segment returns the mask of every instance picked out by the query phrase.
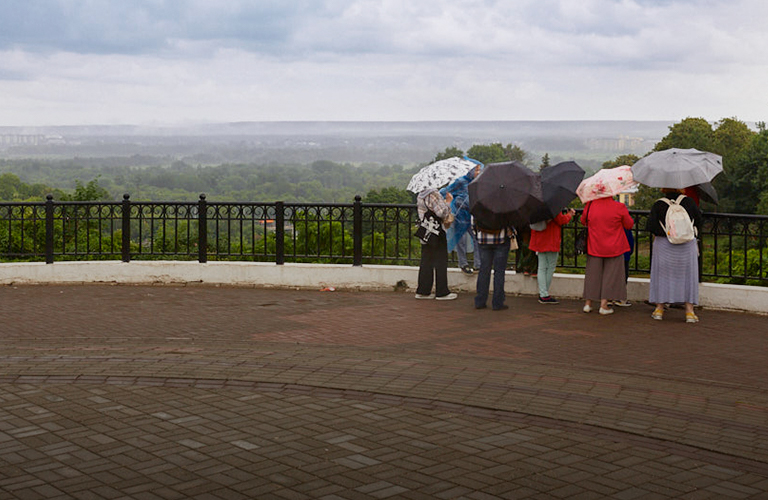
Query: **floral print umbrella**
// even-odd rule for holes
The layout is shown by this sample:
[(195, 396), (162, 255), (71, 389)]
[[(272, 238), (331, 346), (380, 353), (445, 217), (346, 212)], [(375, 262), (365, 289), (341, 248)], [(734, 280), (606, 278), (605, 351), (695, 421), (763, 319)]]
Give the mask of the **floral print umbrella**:
[(413, 176), (407, 187), (407, 190), (417, 194), (425, 189), (432, 188), (437, 189), (459, 178), (475, 167), (476, 163), (459, 157), (453, 157), (447, 159), (438, 161), (424, 167)]
[(593, 175), (583, 180), (577, 189), (576, 193), (583, 203), (601, 198), (612, 197), (631, 189), (639, 184), (634, 180), (630, 166), (624, 165), (618, 167), (607, 169), (601, 169)]

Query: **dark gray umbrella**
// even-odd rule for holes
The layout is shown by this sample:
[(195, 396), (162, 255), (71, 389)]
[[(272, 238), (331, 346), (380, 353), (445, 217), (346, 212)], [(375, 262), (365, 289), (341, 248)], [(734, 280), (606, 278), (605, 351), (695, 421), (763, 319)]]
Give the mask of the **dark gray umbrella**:
[(470, 210), (480, 228), (493, 229), (499, 229), (510, 226), (523, 226), (529, 224), (531, 215), (545, 207), (540, 176), (517, 161), (488, 164), (478, 177), (468, 185)]
[(719, 199), (718, 194), (714, 186), (709, 182), (699, 184), (694, 186), (701, 200), (712, 203), (716, 205), (719, 203)]
[(540, 175), (545, 206), (531, 216), (531, 223), (552, 219), (577, 196), (576, 191), (584, 177), (585, 172), (575, 161), (566, 161), (543, 169)]
[(710, 181), (723, 170), (721, 156), (715, 154), (694, 149), (684, 149), (672, 148), (666, 150), (654, 152), (636, 162), (631, 168), (634, 180), (649, 187), (681, 189)]

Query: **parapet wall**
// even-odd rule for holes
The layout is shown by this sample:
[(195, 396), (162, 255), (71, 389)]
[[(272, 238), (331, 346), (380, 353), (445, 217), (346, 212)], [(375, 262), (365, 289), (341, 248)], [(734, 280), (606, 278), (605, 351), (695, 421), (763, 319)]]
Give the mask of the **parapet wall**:
[[(413, 292), (416, 286), (418, 267), (369, 265), (356, 267), (350, 265), (320, 264), (287, 264), (236, 262), (211, 262), (203, 264), (193, 261), (133, 261), (129, 263), (118, 261), (73, 261), (50, 264), (38, 263), (0, 263), (0, 284), (79, 284), (90, 283), (187, 285), (192, 284), (314, 289), (333, 288), (340, 290), (361, 290)], [(759, 287), (702, 283), (700, 290), (700, 305), (708, 308), (768, 314), (768, 287)], [(572, 274), (555, 274), (551, 288), (552, 294), (558, 297), (578, 299), (582, 296), (583, 276)], [(509, 295), (536, 295), (538, 290), (536, 279), (507, 271), (505, 290)], [(457, 292), (474, 293), (476, 276), (465, 275), (458, 269), (449, 269), (449, 287)], [(628, 285), (628, 298), (634, 301), (645, 301), (648, 296), (648, 279), (630, 278)]]

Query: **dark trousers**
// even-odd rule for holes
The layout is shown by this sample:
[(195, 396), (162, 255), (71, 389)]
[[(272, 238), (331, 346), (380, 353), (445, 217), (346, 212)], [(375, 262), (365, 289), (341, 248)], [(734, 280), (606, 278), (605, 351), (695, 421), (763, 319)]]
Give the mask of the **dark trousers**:
[(486, 306), (489, 293), (491, 274), (493, 270), (493, 281), (494, 287), (492, 301), (492, 309), (499, 309), (504, 305), (505, 299), (504, 285), (505, 283), (505, 273), (508, 255), (510, 250), (510, 242), (508, 239), (505, 243), (492, 245), (486, 245), (482, 244), (478, 245), (480, 250), (481, 258), (481, 266), (478, 274), (476, 287), (477, 293), (475, 300), (475, 308), (481, 308)]
[(448, 256), (447, 249), (447, 241), (445, 233), (441, 231), (436, 244), (431, 244), (421, 245), (421, 257), (418, 278), (417, 294), (425, 295), (429, 295), (432, 289), (433, 279), (435, 286), (435, 296), (441, 297), (449, 294), (447, 275)]

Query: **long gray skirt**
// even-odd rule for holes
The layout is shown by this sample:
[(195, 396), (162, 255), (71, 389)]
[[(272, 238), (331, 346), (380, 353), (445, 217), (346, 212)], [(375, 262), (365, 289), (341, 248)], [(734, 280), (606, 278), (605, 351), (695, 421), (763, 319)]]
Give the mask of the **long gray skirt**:
[(693, 240), (682, 244), (671, 244), (666, 237), (654, 237), (649, 294), (649, 302), (654, 303), (686, 303), (698, 304), (699, 299), (698, 252), (697, 240)]
[(627, 300), (627, 292), (624, 265), (624, 255), (622, 254), (616, 257), (607, 258), (588, 255), (585, 269), (584, 290), (584, 298), (588, 300), (600, 300), (604, 299), (613, 300)]

